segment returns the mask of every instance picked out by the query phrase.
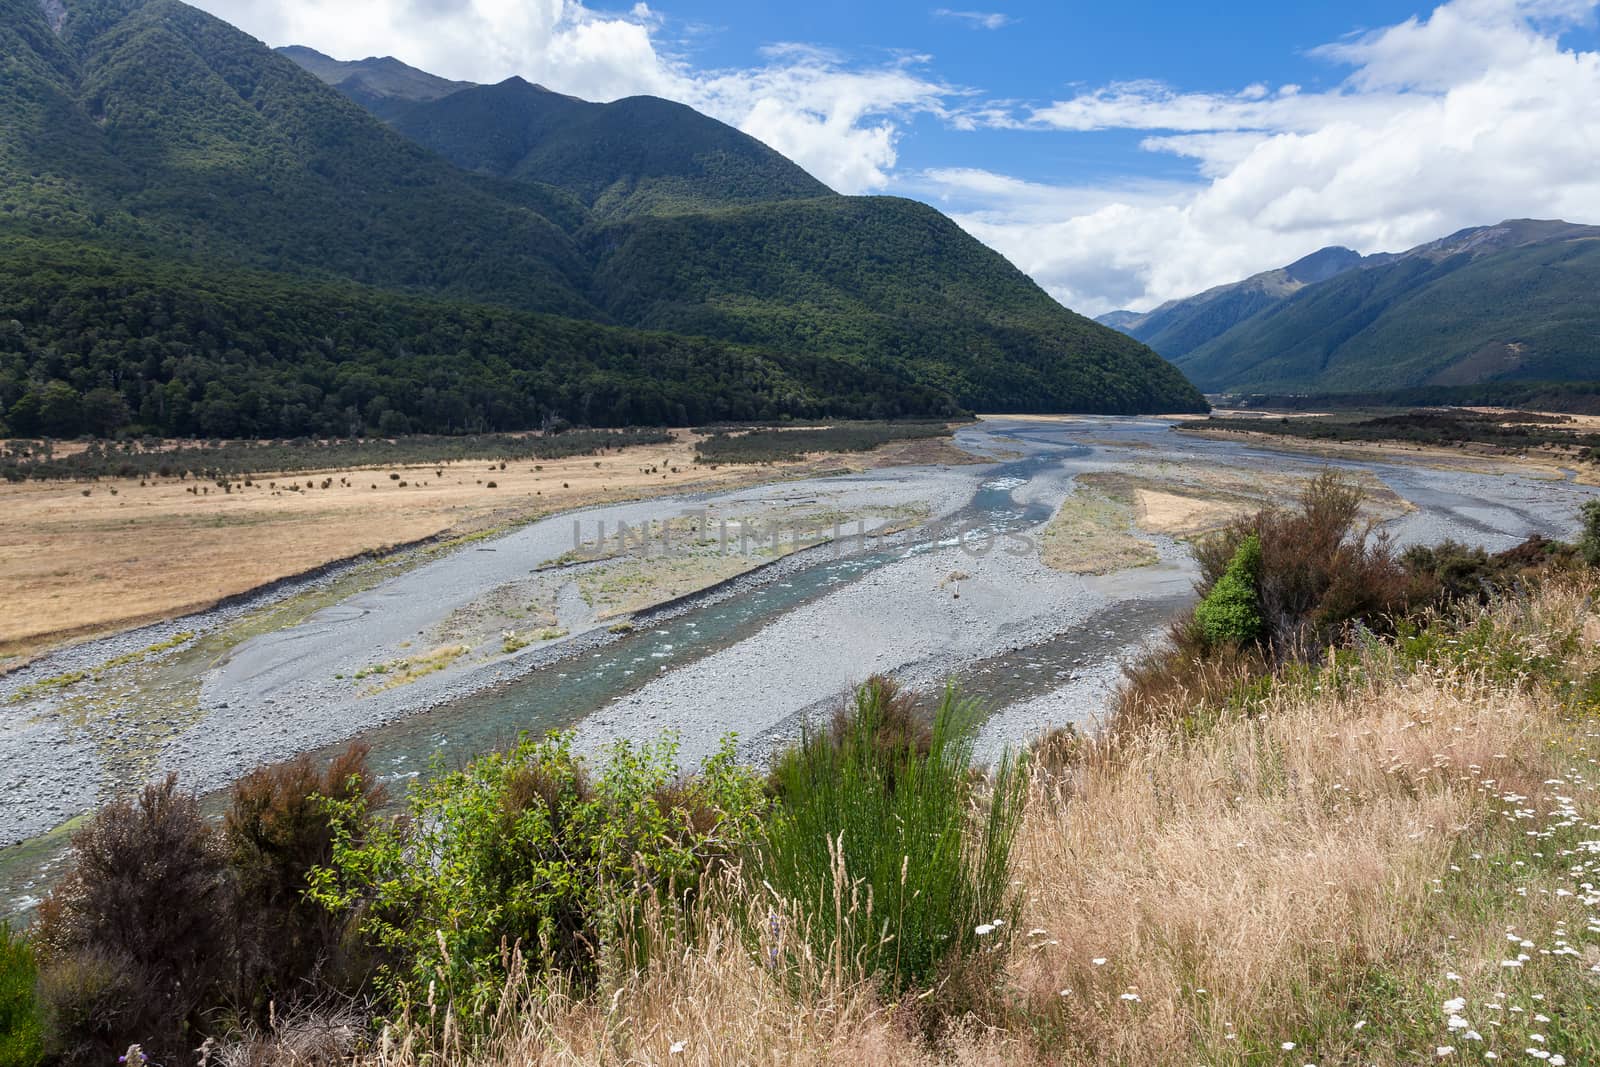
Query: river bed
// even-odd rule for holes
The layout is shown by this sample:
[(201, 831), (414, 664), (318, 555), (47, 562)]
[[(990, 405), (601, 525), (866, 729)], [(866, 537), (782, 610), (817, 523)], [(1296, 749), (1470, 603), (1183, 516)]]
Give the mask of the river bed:
[[(1040, 562), (1037, 537), (1083, 473), (1229, 469), (1312, 476), (1325, 461), (1245, 443), (1176, 433), (1170, 420), (1139, 418), (989, 419), (957, 432), (958, 446), (994, 461), (965, 466), (892, 468), (693, 497), (670, 497), (558, 516), (389, 572), (319, 579), (305, 610), (277, 625), (248, 625), (272, 605), (198, 616), (77, 647), (0, 680), (0, 846), (0, 913), (31, 907), (58, 867), (65, 823), (143, 777), (174, 770), (188, 787), (214, 795), (259, 763), (366, 740), (378, 771), (397, 782), (424, 772), (434, 758), (456, 763), (528, 732), (570, 727), (583, 750), (675, 731), (686, 764), (704, 758), (731, 732), (745, 757), (757, 762), (873, 672), (931, 689), (952, 678), (992, 712), (979, 746), (987, 759), (1053, 725), (1092, 725), (1120, 674), (1120, 666), (1191, 600), (1193, 573), (1184, 544), (1149, 534), (1156, 564), (1098, 576), (1061, 573)], [(1455, 539), (1500, 550), (1534, 533), (1570, 537), (1579, 504), (1597, 490), (1523, 473), (1482, 473), (1395, 460), (1375, 450), (1372, 460), (1333, 459), (1331, 465), (1375, 478), (1412, 507), (1387, 527), (1401, 544)], [(766, 552), (729, 570), (760, 564), (704, 592), (653, 610), (604, 614), (606, 590), (638, 580), (625, 561), (576, 558), (600, 522), (691, 533), (694, 567), (722, 567), (727, 552)], [(823, 532), (766, 550), (727, 538), (729, 516), (736, 531), (810, 527)], [(102, 666), (185, 633), (198, 635), (123, 670)], [(95, 675), (98, 662), (105, 677), (57, 690), (45, 682), (78, 672)], [(503, 629), (523, 617), (544, 633)]]

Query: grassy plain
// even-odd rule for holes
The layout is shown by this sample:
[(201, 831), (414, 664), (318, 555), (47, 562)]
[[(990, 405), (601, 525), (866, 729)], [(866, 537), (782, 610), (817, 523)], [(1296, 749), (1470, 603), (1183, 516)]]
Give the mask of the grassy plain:
[(901, 440), (864, 454), (822, 455), (762, 465), (695, 464), (696, 433), (676, 429), (671, 444), (643, 445), (591, 456), (500, 464), (476, 460), (252, 475), (248, 486), (235, 479), (230, 489), (193, 480), (121, 478), (0, 484), (0, 672), (53, 645), (186, 613), (328, 563), (435, 537), (460, 537), (536, 519), (559, 511), (698, 488), (731, 487), (837, 470), (918, 463), (976, 462), (944, 439)]

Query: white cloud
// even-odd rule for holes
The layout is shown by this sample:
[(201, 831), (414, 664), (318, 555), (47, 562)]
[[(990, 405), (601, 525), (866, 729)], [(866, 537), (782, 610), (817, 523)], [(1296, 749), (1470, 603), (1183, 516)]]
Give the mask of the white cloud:
[(964, 10), (953, 10), (945, 8), (939, 8), (932, 11), (935, 17), (966, 22), (973, 29), (996, 30), (1016, 22), (1011, 16), (1000, 12), (988, 12)]
[(699, 72), (660, 44), (662, 16), (643, 2), (626, 14), (598, 13), (573, 0), (197, 0), (200, 6), (272, 44), (306, 44), (343, 60), (385, 53), (444, 77), (490, 83), (515, 74), (556, 90), (596, 101), (644, 93), (681, 101), (764, 140), (841, 192), (864, 192), (883, 188), (897, 159), (896, 142), (902, 124), (916, 112), (944, 114), (952, 89), (918, 72), (924, 57), (902, 58), (865, 68), (824, 50), (793, 45), (768, 48), (762, 65), (740, 70)]
[[(841, 192), (899, 191), (944, 206), (975, 235), (1002, 251), (1066, 304), (1092, 314), (1120, 306), (1146, 307), (1290, 261), (1325, 244), (1344, 244), (1365, 251), (1401, 249), (1463, 227), (1521, 215), (1600, 221), (1600, 52), (1565, 47), (1563, 33), (1593, 19), (1598, 0), (1451, 0), (1422, 17), (1346, 37), (1311, 52), (1345, 77), (1329, 90), (1248, 79), (1231, 92), (1191, 92), (1156, 81), (1119, 81), (1047, 103), (1023, 104), (979, 96), (941, 82), (923, 56), (902, 56), (871, 64), (803, 44), (774, 45), (749, 68), (702, 71), (674, 51), (672, 31), (690, 32), (645, 2), (617, 14), (598, 12), (575, 0), (199, 0), (202, 6), (274, 44), (303, 43), (344, 59), (386, 53), (447, 77), (491, 82), (514, 74), (592, 100), (646, 92), (681, 101), (761, 138)], [(1018, 180), (980, 168), (949, 166), (912, 176), (897, 172), (898, 143), (910, 120), (928, 114), (957, 129), (1013, 130), (1004, 136), (1070, 137), (1087, 131), (1137, 131), (1143, 150), (1184, 159), (1194, 168), (1189, 180), (1065, 186)], [(991, 30), (1009, 20), (1003, 13), (939, 8), (933, 14)]]
[(1254, 83), (1233, 93), (1187, 93), (1153, 81), (1105, 86), (1011, 116), (1011, 123), (1066, 133), (1108, 129), (1148, 131), (1143, 148), (1193, 159), (1198, 173), (1194, 182), (1157, 188), (1053, 189), (975, 172), (934, 171), (922, 179), (972, 233), (1006, 253), (1062, 301), (1093, 315), (1122, 305), (1142, 308), (1285, 263), (1327, 244), (1343, 244), (1365, 251), (1402, 249), (1463, 227), (1523, 216), (1600, 221), (1600, 53), (1563, 48), (1561, 33), (1593, 16), (1595, 0), (1452, 0), (1427, 15), (1316, 49), (1315, 55), (1349, 69), (1341, 84), (1321, 93)]

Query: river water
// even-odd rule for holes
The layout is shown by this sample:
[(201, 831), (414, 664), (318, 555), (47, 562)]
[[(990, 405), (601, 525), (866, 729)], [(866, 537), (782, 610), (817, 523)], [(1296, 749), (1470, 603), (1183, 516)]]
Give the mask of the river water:
[[(1161, 541), (1162, 564), (1091, 579), (1057, 575), (1028, 560), (1003, 558), (1010, 540), (1038, 532), (1082, 472), (1223, 466), (1274, 472), (1315, 468), (1323, 462), (1242, 443), (1177, 433), (1162, 419), (1098, 419), (1060, 421), (992, 420), (960, 434), (964, 445), (1009, 458), (982, 467), (892, 471), (901, 481), (968, 479), (967, 501), (916, 531), (841, 551), (825, 544), (774, 570), (774, 578), (743, 582), (735, 592), (653, 618), (645, 612), (634, 631), (430, 710), (359, 732), (379, 773), (396, 782), (423, 773), (436, 758), (451, 766), (527, 733), (577, 726), (581, 738), (652, 737), (662, 728), (701, 724), (685, 753), (696, 758), (726, 728), (748, 737), (781, 737), (801, 713), (837, 698), (846, 681), (880, 668), (920, 679), (954, 678), (966, 694), (993, 709), (1068, 693), (1080, 671), (1114, 669), (1114, 657), (1158, 631), (1193, 595), (1180, 547)], [(1332, 465), (1373, 475), (1415, 507), (1389, 527), (1399, 542), (1431, 542), (1450, 537), (1498, 550), (1534, 534), (1570, 536), (1578, 505), (1596, 491), (1569, 481), (1419, 466), (1376, 451), (1370, 461), (1338, 459)], [(59, 869), (63, 835), (56, 833), (0, 852), (0, 913), (26, 910)], [(706, 708), (728, 705), (730, 694), (759, 694), (736, 719), (722, 721)], [(1072, 706), (1063, 696), (1059, 717), (1084, 722), (1098, 709)], [(958, 599), (951, 599), (942, 577), (969, 572)], [(919, 643), (905, 632), (923, 629), (933, 636)], [(217, 791), (206, 802), (220, 808), (224, 795)]]

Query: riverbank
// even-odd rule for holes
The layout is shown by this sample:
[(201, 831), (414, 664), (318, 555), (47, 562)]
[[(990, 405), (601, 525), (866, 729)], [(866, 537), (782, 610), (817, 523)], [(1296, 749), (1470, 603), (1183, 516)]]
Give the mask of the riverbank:
[[(0, 483), (0, 580), (9, 610), (0, 619), (0, 673), (15, 669), (53, 647), (217, 608), (236, 598), (258, 596), (279, 582), (308, 582), (326, 568), (440, 542), (488, 535), (558, 513), (599, 505), (732, 488), (870, 466), (970, 461), (943, 437), (897, 441), (869, 453), (821, 454), (764, 464), (696, 464), (697, 432), (677, 428), (669, 441), (546, 459), (414, 459), (386, 464), (296, 469), (292, 474), (261, 472), (218, 479), (141, 476)], [(507, 452), (516, 452), (521, 438), (506, 436)]]
[[(580, 509), (492, 535), (354, 564), (252, 602), (60, 651), (0, 680), (0, 774), (11, 842), (41, 834), (126, 787), (170, 769), (198, 790), (219, 789), (254, 766), (361, 737), (373, 745), (375, 767), (398, 781), (423, 771), (436, 753), (458, 761), (531, 730), (575, 727), (584, 746), (676, 729), (691, 760), (732, 731), (753, 761), (871, 672), (884, 672), (923, 685), (954, 677), (995, 713), (983, 743), (989, 753), (1048, 724), (1092, 723), (1129, 652), (1154, 634), (1190, 593), (1187, 554), (1172, 513), (1136, 507), (1127, 535), (1150, 547), (1157, 563), (1094, 576), (1053, 570), (1039, 556), (1044, 525), (1086, 484), (1121, 478), (1131, 487), (1211, 505), (1241, 485), (1288, 486), (1320, 465), (1291, 453), (1174, 433), (1166, 419), (990, 419), (957, 431), (954, 444), (973, 462), (957, 465), (883, 466)], [(1388, 529), (1402, 543), (1455, 539), (1504, 549), (1532, 533), (1569, 536), (1578, 505), (1595, 491), (1579, 485), (1368, 459), (1334, 461), (1397, 501)], [(585, 551), (599, 523), (693, 535), (687, 553), (641, 560)], [(753, 547), (731, 564), (716, 550), (724, 522), (730, 530), (826, 529), (828, 540)], [(656, 611), (642, 607), (702, 581), (719, 583)], [(0, 853), (0, 889), (19, 882), (11, 849)]]

